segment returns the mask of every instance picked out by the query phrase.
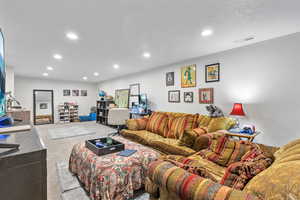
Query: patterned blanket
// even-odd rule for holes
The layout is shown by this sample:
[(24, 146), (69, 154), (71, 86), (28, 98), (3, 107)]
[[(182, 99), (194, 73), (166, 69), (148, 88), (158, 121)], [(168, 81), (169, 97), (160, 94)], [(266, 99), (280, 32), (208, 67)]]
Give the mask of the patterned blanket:
[(75, 174), (76, 174), (80, 181), (84, 186), (85, 190), (89, 193), (91, 200), (120, 200), (132, 198), (135, 190), (141, 189), (144, 185), (144, 183), (148, 166), (151, 162), (157, 159), (160, 155), (159, 153), (145, 146), (132, 142), (121, 137), (114, 137), (114, 139), (125, 144), (125, 149), (130, 149), (137, 150), (137, 152), (128, 157), (119, 156), (115, 153), (102, 156), (98, 156), (85, 147), (85, 143), (75, 144), (70, 155), (69, 165), (70, 171)]

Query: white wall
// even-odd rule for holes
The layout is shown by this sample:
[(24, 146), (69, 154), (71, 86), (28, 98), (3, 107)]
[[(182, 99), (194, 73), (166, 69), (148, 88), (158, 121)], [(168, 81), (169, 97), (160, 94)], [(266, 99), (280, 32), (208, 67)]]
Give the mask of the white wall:
[(6, 92), (7, 92), (11, 91), (13, 95), (14, 93), (14, 71), (12, 67), (8, 67), (7, 65), (6, 70)]
[[(300, 68), (300, 33), (295, 34), (271, 40), (256, 44), (190, 60), (179, 63), (157, 68), (150, 71), (123, 77), (112, 80), (99, 83), (98, 88), (103, 90), (114, 96), (115, 89), (129, 88), (129, 84), (141, 83), (141, 93), (147, 93), (149, 99), (152, 103), (151, 108), (155, 110), (194, 113), (206, 113), (205, 106), (198, 103), (198, 88), (213, 87), (215, 91), (215, 105), (221, 107), (225, 113), (229, 113), (234, 102), (242, 102), (247, 115), (246, 123), (254, 124), (263, 133), (257, 137), (256, 142), (272, 145), (282, 145), (293, 139), (300, 138), (300, 131), (297, 126), (300, 124), (300, 118), (299, 114), (300, 108)], [(180, 88), (180, 67), (188, 64), (197, 64), (197, 87), (193, 88)], [(221, 62), (221, 81), (214, 83), (205, 83), (205, 65), (214, 63)], [(181, 89), (181, 103), (168, 103), (168, 90), (173, 90), (176, 89)], [(166, 87), (165, 80), (166, 72), (175, 71), (175, 86)], [(183, 91), (194, 91), (194, 103), (183, 103)]]
[[(85, 115), (89, 114), (91, 106), (96, 106), (97, 88), (96, 84), (79, 82), (62, 81), (52, 80), (46, 80), (15, 76), (15, 94), (16, 98), (20, 101), (21, 105), (26, 108), (31, 110), (33, 116), (33, 90), (36, 89), (54, 90), (54, 118), (56, 123), (58, 120), (58, 104), (66, 102), (77, 102), (79, 106), (79, 115)], [(86, 97), (80, 96), (76, 97), (70, 96), (63, 96), (63, 89), (84, 89), (88, 90), (88, 96)]]

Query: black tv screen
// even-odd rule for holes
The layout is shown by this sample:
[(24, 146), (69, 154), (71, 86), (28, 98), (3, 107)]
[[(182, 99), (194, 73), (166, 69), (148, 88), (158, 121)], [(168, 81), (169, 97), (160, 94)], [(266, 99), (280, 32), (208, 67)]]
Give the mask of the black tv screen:
[(5, 114), (6, 109), (5, 100), (5, 77), (6, 79), (5, 68), (4, 51), (4, 37), (2, 32), (0, 28), (0, 116), (6, 115)]

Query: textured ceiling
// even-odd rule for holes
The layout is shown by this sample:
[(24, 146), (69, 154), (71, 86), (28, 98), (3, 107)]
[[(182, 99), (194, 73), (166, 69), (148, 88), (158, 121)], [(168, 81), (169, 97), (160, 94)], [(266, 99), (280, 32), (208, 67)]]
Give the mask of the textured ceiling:
[[(162, 0), (158, 1), (124, 0), (28, 0), (24, 1), (16, 0), (0, 0), (0, 26), (4, 31), (6, 42), (6, 60), (7, 64), (14, 67), (16, 75), (35, 77), (41, 77), (42, 73), (46, 71), (46, 65), (54, 66), (54, 71), (49, 72), (48, 79), (78, 80), (82, 81), (82, 76), (87, 76), (89, 81), (96, 82), (176, 62), (249, 44), (300, 31), (300, 0), (294, 0), (189, 0)], [(79, 33), (80, 41), (72, 42), (65, 38), (65, 32), (71, 30)], [(206, 28), (214, 29), (214, 33), (211, 37), (202, 38), (201, 31)], [(61, 53), (64, 57), (62, 61), (57, 61), (52, 58), (53, 53)], [(242, 43), (233, 42), (254, 35), (254, 40)], [(149, 60), (142, 57), (143, 51), (149, 51), (152, 56)], [(112, 67), (116, 62), (121, 67), (117, 70)], [(95, 71), (101, 74), (97, 77), (92, 76)]]

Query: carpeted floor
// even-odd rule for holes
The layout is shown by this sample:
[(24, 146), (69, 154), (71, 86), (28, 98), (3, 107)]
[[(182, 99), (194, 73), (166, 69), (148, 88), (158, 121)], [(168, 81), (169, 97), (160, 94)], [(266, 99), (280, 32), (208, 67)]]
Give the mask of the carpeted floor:
[[(47, 170), (48, 176), (47, 174), (48, 186), (47, 184), (48, 190), (48, 200), (59, 200), (62, 198), (60, 197), (61, 191), (59, 185), (57, 173), (56, 168), (56, 162), (62, 161), (67, 162), (72, 149), (73, 145), (80, 142), (84, 140), (105, 136), (110, 133), (116, 132), (114, 129), (104, 126), (97, 124), (94, 122), (82, 122), (80, 123), (58, 124), (44, 125), (36, 126), (37, 129), (44, 143), (47, 148)], [(49, 130), (55, 128), (61, 128), (69, 126), (73, 126), (75, 125), (79, 125), (84, 127), (88, 130), (92, 132), (97, 132), (94, 134), (60, 139), (54, 140), (50, 139)]]

